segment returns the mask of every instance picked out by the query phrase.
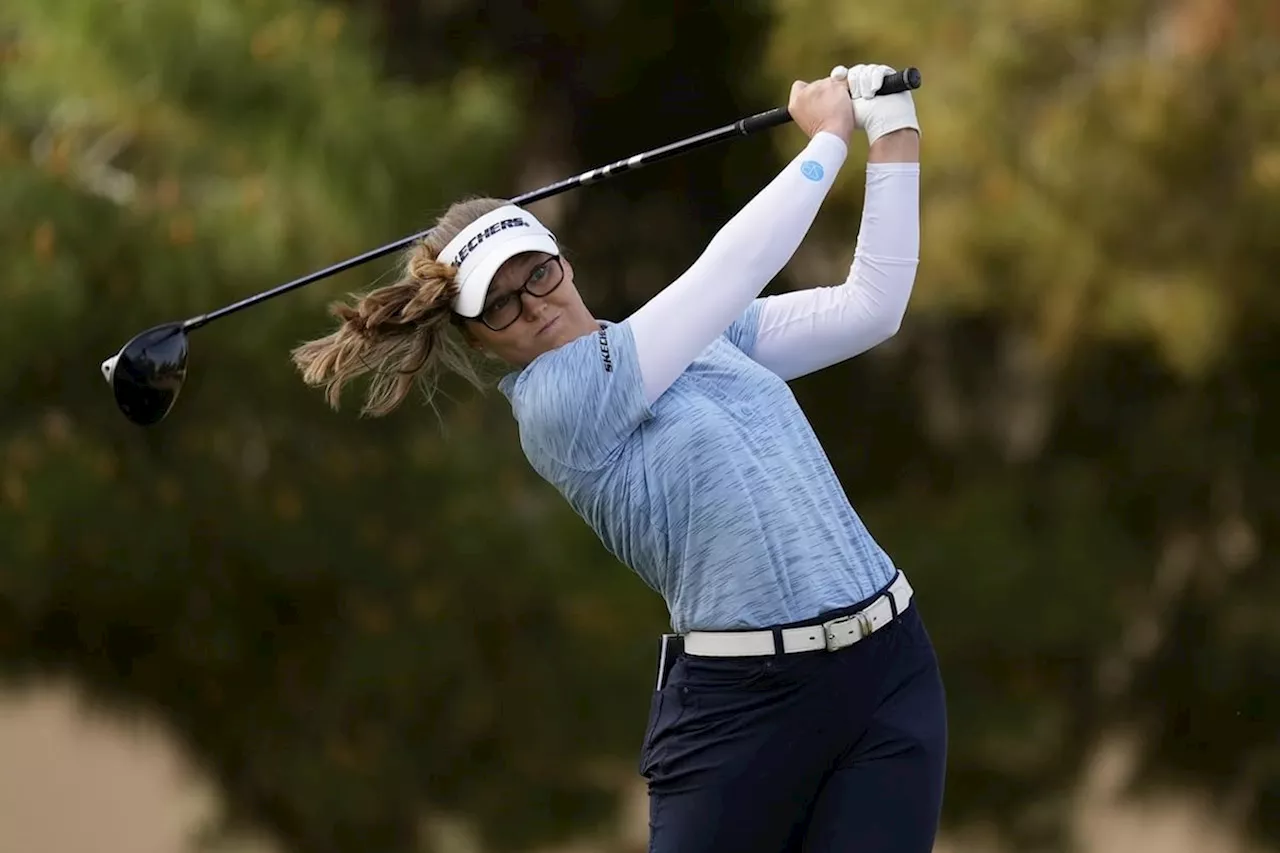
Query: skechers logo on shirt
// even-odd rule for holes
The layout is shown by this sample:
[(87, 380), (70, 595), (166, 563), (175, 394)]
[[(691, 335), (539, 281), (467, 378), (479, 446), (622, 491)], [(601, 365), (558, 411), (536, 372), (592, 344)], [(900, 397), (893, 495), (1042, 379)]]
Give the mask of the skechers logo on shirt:
[(600, 351), (606, 373), (611, 373), (613, 368), (608, 340), (605, 329), (602, 328), (598, 333), (598, 340)]
[(463, 245), (454, 259), (453, 266), (457, 267), (462, 265), (466, 258), (486, 239), (503, 230), (516, 227), (529, 227), (529, 223), (522, 218), (517, 217), (502, 220), (489, 226)]
[(808, 179), (815, 182), (821, 180), (824, 174), (824, 170), (821, 164), (813, 160), (806, 160), (801, 165), (801, 173)]

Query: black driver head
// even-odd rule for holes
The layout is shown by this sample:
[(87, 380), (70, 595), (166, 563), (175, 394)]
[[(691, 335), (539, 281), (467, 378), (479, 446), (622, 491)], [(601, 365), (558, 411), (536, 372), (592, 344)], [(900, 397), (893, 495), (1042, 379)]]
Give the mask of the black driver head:
[(182, 323), (168, 323), (145, 331), (128, 342), (116, 356), (103, 362), (101, 368), (105, 378), (112, 387), (117, 407), (132, 422), (141, 426), (153, 425), (164, 419), (172, 408), (186, 376), (188, 352), (188, 338)]

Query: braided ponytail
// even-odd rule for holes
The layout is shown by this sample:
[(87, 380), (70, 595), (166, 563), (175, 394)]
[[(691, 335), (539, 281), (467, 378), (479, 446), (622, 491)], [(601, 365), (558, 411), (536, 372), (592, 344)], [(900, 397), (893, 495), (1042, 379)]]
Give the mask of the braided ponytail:
[(298, 345), (290, 354), (306, 385), (324, 388), (329, 405), (337, 410), (343, 386), (367, 374), (372, 376), (362, 414), (377, 417), (394, 411), (417, 384), (430, 400), (441, 371), (453, 371), (478, 388), (483, 384), (474, 360), (476, 354), (459, 333), (451, 306), (456, 293), (455, 268), (437, 260), (438, 254), (448, 242), (470, 223), (506, 203), (498, 199), (480, 198), (456, 203), (440, 218), (431, 233), (409, 251), (402, 276), (395, 283), (373, 290), (351, 303), (336, 302), (329, 311), (341, 324), (332, 334)]

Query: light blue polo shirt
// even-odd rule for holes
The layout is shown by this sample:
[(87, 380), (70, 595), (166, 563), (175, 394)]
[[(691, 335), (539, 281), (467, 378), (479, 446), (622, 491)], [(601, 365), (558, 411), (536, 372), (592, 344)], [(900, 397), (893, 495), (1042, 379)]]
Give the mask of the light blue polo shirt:
[(665, 598), (674, 631), (758, 628), (799, 621), (864, 600), (891, 581), (896, 569), (853, 510), (818, 440), (785, 381), (750, 358), (758, 326), (759, 301), (703, 352), (652, 406), (646, 405), (633, 335), (628, 323), (606, 323), (599, 334), (588, 335), (540, 356), (521, 371), (504, 376), (498, 386), (511, 403), (525, 454), (534, 469), (561, 493), (613, 554)]

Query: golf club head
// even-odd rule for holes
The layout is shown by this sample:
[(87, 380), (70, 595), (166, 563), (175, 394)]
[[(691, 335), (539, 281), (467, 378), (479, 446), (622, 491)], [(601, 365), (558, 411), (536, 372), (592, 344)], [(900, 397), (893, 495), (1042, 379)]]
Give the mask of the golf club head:
[(111, 385), (118, 408), (132, 422), (141, 426), (153, 425), (164, 419), (172, 408), (185, 379), (188, 355), (188, 337), (181, 322), (160, 325), (141, 333), (126, 343), (117, 355), (103, 362), (101, 367), (105, 380)]

